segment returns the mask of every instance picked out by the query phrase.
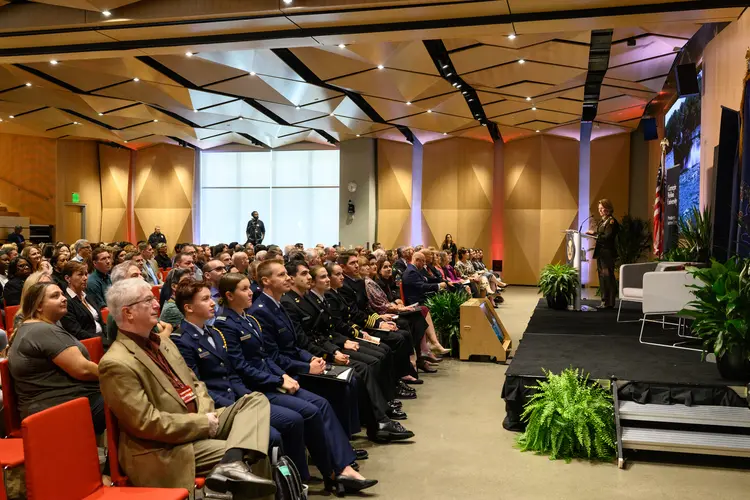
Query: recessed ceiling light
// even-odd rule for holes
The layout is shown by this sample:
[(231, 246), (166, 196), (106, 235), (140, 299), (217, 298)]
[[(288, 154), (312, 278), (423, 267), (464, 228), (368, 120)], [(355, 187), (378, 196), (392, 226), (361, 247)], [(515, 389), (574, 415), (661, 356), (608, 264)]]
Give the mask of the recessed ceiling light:
[(192, 57), (193, 55), (193, 53), (189, 51), (185, 53), (186, 57)]
[(101, 12), (102, 16), (106, 17), (110, 17), (112, 15), (110, 11), (106, 10), (105, 10)]
[(519, 60), (518, 61), (519, 64), (524, 64), (525, 62), (525, 60), (523, 59), (521, 59)]
[(469, 102), (473, 102), (475, 100), (473, 98), (469, 98), (468, 100)]
[(136, 77), (134, 78), (133, 79), (134, 82), (138, 82), (141, 80), (137, 77)]
[(535, 106), (531, 108), (532, 111), (536, 111), (537, 109)]
[(443, 70), (444, 69), (446, 69), (450, 66), (447, 64), (446, 64), (442, 65)]
[(516, 37), (516, 35), (512, 33), (513, 34), (508, 35), (508, 39), (510, 40), (514, 40)]
[(78, 125), (80, 123), (76, 121), (73, 122), (74, 125)]
[(256, 72), (252, 71), (250, 73), (251, 76), (255, 76), (256, 74)]
[(238, 119), (239, 121), (243, 121), (243, 117), (240, 116)]
[(283, 0), (284, 4), (288, 5), (292, 4), (293, 0)]
[(453, 75), (453, 74), (454, 73), (450, 72), (445, 75), (448, 77), (449, 77)]
[(198, 111), (198, 109), (192, 109), (194, 110), (192, 111), (197, 113)]
[(345, 48), (346, 46), (345, 44), (341, 43), (337, 45), (339, 46), (338, 47), (341, 49)]
[(126, 140), (123, 142), (127, 143), (130, 141)]
[(378, 65), (377, 68), (379, 70), (385, 69), (383, 68), (385, 67), (381, 64), (382, 65)]
[(53, 65), (57, 65), (58, 63), (58, 61), (53, 59), (53, 60), (50, 61), (50, 64)]
[(335, 116), (334, 112), (332, 112), (331, 111), (330, 116)]
[(0, 122), (2, 122), (3, 121), (0, 117)]
[(406, 104), (407, 106), (413, 104), (409, 101), (407, 101)]
[(9, 115), (10, 120), (11, 119), (13, 119), (16, 117), (13, 115)]
[(535, 130), (536, 133), (540, 133), (540, 130), (536, 129), (538, 130)]
[(447, 133), (443, 133), (444, 136), (449, 135)]
[(159, 120), (158, 119), (154, 119), (153, 122), (158, 122)]
[(428, 108), (427, 113), (432, 113), (432, 111), (433, 110), (429, 109)]
[(360, 137), (361, 135), (360, 134), (356, 134), (356, 137)]
[(295, 106), (296, 111), (297, 110), (301, 109), (300, 106)]
[(99, 112), (101, 113), (98, 113), (99, 116), (103, 116), (103, 113)]
[(24, 85), (28, 87), (32, 86), (32, 83), (28, 82)]
[(461, 87), (462, 89), (462, 85), (460, 84), (459, 83), (456, 87), (460, 89)]
[(531, 97), (526, 97), (526, 101), (531, 101)]
[(451, 85), (455, 87), (459, 84), (456, 82), (455, 82)]
[(485, 122), (481, 123), (482, 126), (487, 126), (487, 123), (483, 123)]
[(464, 90), (463, 92), (462, 90), (462, 93), (463, 95), (467, 95), (468, 93), (468, 92)]

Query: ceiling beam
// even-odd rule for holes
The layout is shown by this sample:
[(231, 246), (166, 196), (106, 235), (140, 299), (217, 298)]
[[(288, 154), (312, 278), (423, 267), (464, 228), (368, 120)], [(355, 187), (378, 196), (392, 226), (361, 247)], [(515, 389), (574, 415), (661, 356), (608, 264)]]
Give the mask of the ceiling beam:
[(488, 120), (487, 116), (475, 89), (460, 77), (452, 62), (449, 54), (442, 40), (424, 40), (423, 43), (433, 61), (438, 72), (443, 79), (452, 84), (457, 90), (461, 92), (471, 112), (474, 119), (478, 121), (481, 125), (487, 127), (493, 141), (502, 141), (502, 137), (496, 124)]
[(594, 30), (591, 34), (591, 41), (589, 57), (588, 71), (584, 87), (584, 100), (581, 120), (584, 122), (590, 122), (594, 120), (597, 114), (601, 87), (608, 68), (612, 42), (613, 30)]

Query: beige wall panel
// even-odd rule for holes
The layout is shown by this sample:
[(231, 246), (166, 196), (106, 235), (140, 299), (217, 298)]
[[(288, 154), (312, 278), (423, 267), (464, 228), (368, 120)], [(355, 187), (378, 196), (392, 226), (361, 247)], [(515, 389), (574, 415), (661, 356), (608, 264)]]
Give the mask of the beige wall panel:
[(56, 204), (57, 200), (56, 181), (57, 149), (55, 140), (42, 138), (8, 134), (0, 134), (0, 203), (11, 211), (18, 212), (20, 216), (29, 218), (31, 224), (56, 224)]
[[(541, 173), (540, 208), (544, 210), (555, 209), (578, 210), (578, 202), (579, 158), (580, 144), (577, 140), (548, 136), (544, 136), (542, 140), (541, 155), (540, 161), (542, 166)], [(566, 226), (560, 229), (567, 229), (567, 224)]]
[(192, 242), (193, 237), (192, 230), (192, 197), (195, 155), (195, 150), (164, 144), (137, 151), (135, 163), (135, 182), (134, 203), (136, 240), (146, 239), (156, 224), (160, 226), (170, 245), (180, 242)]
[(74, 241), (79, 238), (81, 233), (79, 209), (72, 207), (65, 207), (64, 202), (71, 202), (71, 194), (77, 191), (80, 195), (80, 201), (87, 204), (86, 212), (86, 237), (92, 241), (101, 241), (101, 222), (102, 198), (99, 165), (98, 146), (95, 141), (59, 140), (57, 144), (57, 173), (58, 177), (57, 188), (57, 208), (58, 214), (66, 214), (66, 217), (59, 217), (56, 239), (68, 242)]
[(410, 219), (412, 180), (411, 170), (412, 160), (412, 145), (385, 140), (377, 140), (378, 210), (378, 219), (376, 239), (383, 244), (385, 248), (392, 248), (410, 243), (411, 229)]
[(532, 285), (537, 282), (539, 267), (539, 253), (540, 233), (538, 229), (540, 222), (540, 209), (508, 209), (506, 206), (504, 226), (504, 247), (503, 278), (506, 283)]
[(101, 228), (100, 237), (103, 242), (120, 241), (127, 239), (127, 220), (126, 216), (129, 174), (132, 152), (127, 149), (116, 148), (100, 144), (99, 149), (100, 176), (101, 186)]

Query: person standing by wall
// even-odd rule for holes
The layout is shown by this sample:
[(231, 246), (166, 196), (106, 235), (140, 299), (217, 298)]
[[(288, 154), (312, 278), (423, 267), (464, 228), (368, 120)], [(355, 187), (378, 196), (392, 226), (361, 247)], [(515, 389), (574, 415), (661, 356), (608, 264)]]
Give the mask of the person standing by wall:
[(265, 236), (266, 230), (263, 221), (259, 220), (259, 215), (257, 211), (253, 211), (251, 214), (251, 219), (248, 223), (246, 229), (247, 242), (251, 242), (254, 246), (262, 243)]
[(450, 257), (450, 262), (451, 266), (455, 266), (456, 262), (457, 254), (458, 251), (457, 246), (454, 241), (451, 234), (446, 234), (444, 240), (442, 244), (441, 249), (449, 253)]

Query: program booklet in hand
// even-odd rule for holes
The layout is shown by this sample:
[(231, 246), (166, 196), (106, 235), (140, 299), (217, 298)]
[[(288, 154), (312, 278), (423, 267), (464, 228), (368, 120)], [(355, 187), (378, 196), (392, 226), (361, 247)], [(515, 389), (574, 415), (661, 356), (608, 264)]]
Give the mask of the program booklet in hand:
[(345, 366), (331, 365), (327, 365), (322, 374), (302, 374), (302, 376), (321, 378), (339, 382), (348, 383), (351, 379), (354, 372), (352, 368)]

